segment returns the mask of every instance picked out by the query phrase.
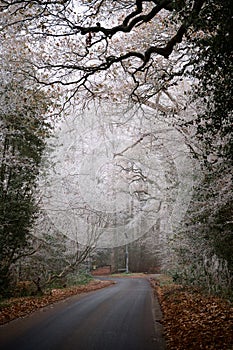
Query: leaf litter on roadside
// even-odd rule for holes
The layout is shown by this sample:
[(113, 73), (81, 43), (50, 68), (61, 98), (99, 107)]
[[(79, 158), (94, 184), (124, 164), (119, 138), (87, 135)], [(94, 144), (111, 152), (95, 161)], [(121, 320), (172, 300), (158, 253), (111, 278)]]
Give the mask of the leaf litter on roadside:
[(165, 337), (167, 345), (167, 350), (197, 350), (201, 349), (216, 350), (233, 350), (233, 309), (232, 305), (229, 301), (202, 293), (197, 289), (174, 284), (161, 286), (157, 285), (154, 286), (160, 302), (163, 314), (163, 324)]
[(108, 286), (114, 283), (113, 281), (92, 280), (88, 284), (84, 285), (78, 286), (62, 289), (54, 289), (40, 297), (32, 296), (34, 297), (27, 297), (13, 298), (9, 299), (3, 303), (0, 307), (0, 325), (8, 322), (16, 318), (23, 317), (35, 311), (48, 305), (64, 299), (68, 297), (86, 292), (97, 290)]

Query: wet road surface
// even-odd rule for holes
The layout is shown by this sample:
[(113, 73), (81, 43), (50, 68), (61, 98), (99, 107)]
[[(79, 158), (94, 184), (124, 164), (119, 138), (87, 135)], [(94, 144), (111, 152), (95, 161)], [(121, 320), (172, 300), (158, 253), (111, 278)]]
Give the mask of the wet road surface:
[(155, 305), (151, 287), (147, 279), (139, 278), (113, 278), (117, 283), (110, 287), (79, 296), (74, 296), (56, 304), (51, 305), (36, 312), (22, 319), (18, 319), (0, 327), (0, 348), (3, 350), (153, 350), (164, 350), (164, 342), (161, 336), (161, 326), (154, 320), (159, 319), (159, 307)]

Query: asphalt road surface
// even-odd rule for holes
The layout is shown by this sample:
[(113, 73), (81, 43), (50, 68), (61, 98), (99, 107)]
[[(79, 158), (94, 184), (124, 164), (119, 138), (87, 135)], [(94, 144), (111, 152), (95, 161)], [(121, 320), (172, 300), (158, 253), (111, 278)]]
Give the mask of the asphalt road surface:
[(93, 292), (78, 296), (71, 297), (63, 301), (41, 309), (27, 317), (15, 320), (7, 324), (0, 327), (0, 349), (3, 350), (153, 350), (164, 350), (164, 343), (161, 334), (161, 326), (156, 320), (160, 318), (158, 305), (152, 294), (152, 290), (148, 281), (142, 278), (117, 278), (115, 285)]

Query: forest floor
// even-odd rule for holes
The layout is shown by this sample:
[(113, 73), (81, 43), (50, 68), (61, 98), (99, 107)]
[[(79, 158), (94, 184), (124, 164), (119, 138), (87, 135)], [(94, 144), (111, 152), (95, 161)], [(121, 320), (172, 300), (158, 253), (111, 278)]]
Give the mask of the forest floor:
[(151, 278), (151, 284), (159, 300), (163, 314), (163, 318), (162, 322), (164, 330), (164, 334), (167, 345), (167, 350), (197, 350), (201, 349), (216, 350), (233, 350), (233, 304), (226, 300), (206, 294), (196, 288), (189, 287), (172, 283), (168, 283), (157, 279)]
[[(157, 295), (160, 303), (163, 315), (162, 323), (164, 330), (164, 334), (167, 345), (167, 350), (232, 350), (233, 348), (233, 309), (232, 304), (226, 300), (205, 294), (196, 289), (175, 284), (165, 278), (159, 278), (151, 276), (150, 281), (155, 294)], [(59, 301), (71, 296), (95, 290), (106, 287), (115, 282), (111, 281), (102, 281), (94, 279), (85, 285), (72, 287), (63, 289), (53, 289), (49, 293), (39, 297), (29, 297), (11, 298), (0, 303), (0, 324), (6, 323), (16, 318), (23, 317), (45, 306)], [(145, 275), (139, 274), (127, 276), (130, 277), (146, 277)], [(122, 278), (122, 275), (117, 276)]]

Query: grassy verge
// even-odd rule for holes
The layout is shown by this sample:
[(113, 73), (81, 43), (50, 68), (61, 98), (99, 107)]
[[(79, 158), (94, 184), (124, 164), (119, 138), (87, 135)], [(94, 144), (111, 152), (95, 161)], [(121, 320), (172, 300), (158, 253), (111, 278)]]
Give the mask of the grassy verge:
[(144, 277), (147, 276), (143, 273), (135, 273), (127, 272), (129, 273), (124, 272), (122, 273), (114, 273), (109, 276), (112, 277)]

